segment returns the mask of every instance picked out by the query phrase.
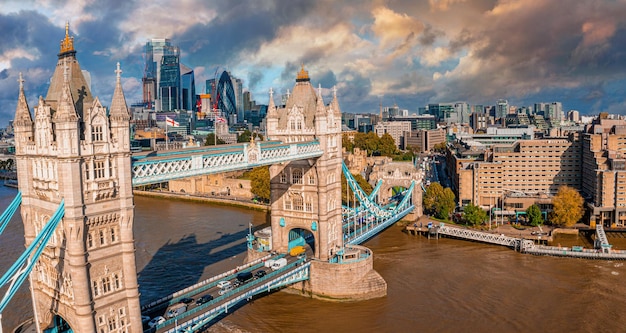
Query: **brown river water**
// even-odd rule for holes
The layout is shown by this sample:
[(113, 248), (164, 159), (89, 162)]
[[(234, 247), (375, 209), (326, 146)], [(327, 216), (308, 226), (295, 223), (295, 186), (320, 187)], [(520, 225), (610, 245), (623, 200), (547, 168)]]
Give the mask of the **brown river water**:
[[(532, 332), (626, 332), (626, 267), (622, 261), (595, 261), (569, 258), (543, 257), (520, 254), (503, 247), (450, 239), (429, 239), (404, 233), (400, 226), (392, 226), (364, 244), (374, 251), (374, 267), (388, 283), (388, 295), (383, 298), (360, 302), (335, 303), (279, 292), (257, 299), (232, 313), (210, 328), (210, 332)], [(162, 199), (136, 197), (135, 230), (138, 275), (142, 304), (149, 301), (205, 279), (242, 263), (245, 251), (244, 239), (250, 222), (255, 229), (267, 225), (267, 213), (245, 209)], [(0, 238), (0, 273), (4, 273), (23, 250), (23, 228), (19, 216), (14, 218)], [(3, 332), (9, 332), (21, 322), (32, 316), (30, 294), (24, 285), (2, 315)], [(6, 207), (15, 194), (15, 189), (0, 188), (0, 208)], [(626, 249), (626, 238), (609, 236), (609, 241), (617, 248)], [(585, 239), (574, 238), (558, 240), (562, 245), (585, 244)]]

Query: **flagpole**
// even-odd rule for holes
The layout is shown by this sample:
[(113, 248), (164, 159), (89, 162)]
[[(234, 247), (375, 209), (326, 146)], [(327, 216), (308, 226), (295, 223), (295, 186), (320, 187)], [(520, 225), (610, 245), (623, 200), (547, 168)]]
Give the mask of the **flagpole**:
[(166, 124), (165, 129), (166, 145), (166, 152), (168, 149), (168, 122), (169, 120), (167, 116), (166, 117)]

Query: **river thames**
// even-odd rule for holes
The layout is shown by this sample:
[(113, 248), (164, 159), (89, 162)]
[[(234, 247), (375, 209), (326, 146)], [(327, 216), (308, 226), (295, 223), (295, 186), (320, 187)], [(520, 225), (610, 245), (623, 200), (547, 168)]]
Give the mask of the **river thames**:
[[(374, 251), (374, 267), (388, 283), (388, 296), (364, 302), (333, 303), (280, 292), (254, 300), (210, 328), (211, 332), (568, 332), (623, 332), (626, 325), (626, 268), (621, 261), (601, 261), (524, 255), (502, 247), (449, 239), (432, 240), (403, 233), (400, 227), (394, 225), (364, 244)], [(245, 209), (206, 204), (140, 197), (135, 197), (135, 231), (138, 279), (143, 303), (190, 285), (242, 263), (245, 253), (244, 239), (250, 222), (256, 230), (267, 225), (267, 213)], [(17, 213), (0, 238), (0, 272), (4, 273), (24, 249), (23, 226)], [(9, 332), (21, 322), (32, 316), (30, 294), (24, 285), (1, 316), (5, 332)], [(0, 209), (7, 207), (17, 190), (1, 187), (0, 192)], [(608, 239), (621, 249), (626, 247), (626, 238)]]

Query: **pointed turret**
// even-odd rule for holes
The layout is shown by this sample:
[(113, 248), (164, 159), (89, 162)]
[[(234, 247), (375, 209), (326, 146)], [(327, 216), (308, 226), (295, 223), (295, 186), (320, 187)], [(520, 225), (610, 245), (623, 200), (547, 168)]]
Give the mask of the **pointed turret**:
[(19, 126), (32, 126), (32, 118), (28, 104), (25, 96), (24, 89), (24, 80), (20, 71), (19, 76), (19, 91), (18, 102), (15, 115), (14, 121), (14, 125)]
[(53, 118), (57, 121), (66, 121), (70, 122), (77, 121), (78, 117), (75, 107), (74, 102), (70, 89), (69, 75), (67, 66), (64, 67), (64, 79), (61, 94), (56, 111)]
[(118, 61), (116, 72), (116, 84), (114, 92), (110, 109), (110, 116), (111, 120), (119, 120), (126, 121), (130, 120), (130, 115), (127, 106), (122, 88), (121, 81), (121, 73), (120, 64)]
[(321, 84), (319, 84), (318, 87), (317, 97), (316, 112), (316, 117), (325, 115), (325, 106), (323, 101)]
[(341, 110), (337, 99), (337, 89), (335, 85), (333, 88), (333, 99), (331, 102), (331, 107), (334, 113), (338, 115), (341, 114)]
[(274, 89), (270, 88), (269, 93), (269, 101), (268, 106), (267, 117), (277, 117), (278, 115), (274, 101), (273, 96), (273, 90)]

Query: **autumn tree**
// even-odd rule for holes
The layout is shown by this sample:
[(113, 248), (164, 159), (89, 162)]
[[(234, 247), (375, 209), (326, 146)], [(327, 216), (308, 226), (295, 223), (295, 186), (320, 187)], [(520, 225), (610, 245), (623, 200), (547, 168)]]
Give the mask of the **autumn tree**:
[(455, 196), (452, 190), (448, 187), (446, 187), (443, 192), (442, 197), (437, 201), (436, 208), (436, 217), (447, 220), (452, 212), (453, 212), (456, 205)]
[(533, 204), (526, 210), (526, 214), (528, 218), (528, 220), (532, 226), (538, 226), (543, 224), (543, 220), (542, 213), (539, 207), (535, 204)]
[(270, 197), (270, 181), (269, 166), (264, 166), (258, 167), (252, 169), (246, 176), (250, 179), (251, 183), (251, 191), (256, 197), (260, 198), (263, 202), (269, 203)]
[(440, 197), (442, 197), (444, 189), (439, 182), (432, 182), (428, 187), (425, 194), (423, 196), (423, 209), (427, 212), (434, 215), (435, 210), (435, 206)]
[(470, 203), (464, 207), (462, 216), (463, 220), (469, 224), (474, 226), (479, 225), (483, 223), (487, 220), (487, 213), (482, 209), (478, 206)]
[(570, 227), (572, 226), (582, 218), (583, 214), (583, 206), (584, 200), (577, 190), (568, 186), (561, 186), (552, 201), (553, 208), (551, 216), (551, 220), (553, 224), (561, 226)]

